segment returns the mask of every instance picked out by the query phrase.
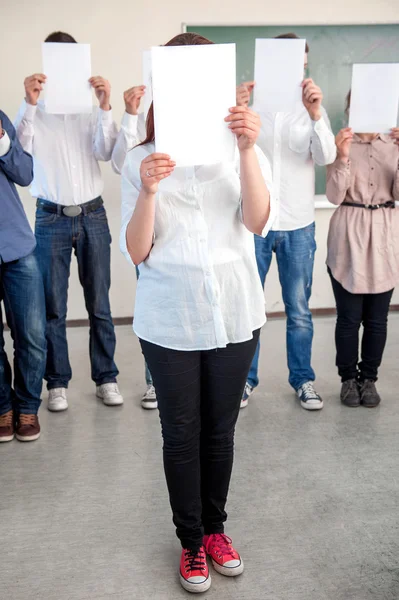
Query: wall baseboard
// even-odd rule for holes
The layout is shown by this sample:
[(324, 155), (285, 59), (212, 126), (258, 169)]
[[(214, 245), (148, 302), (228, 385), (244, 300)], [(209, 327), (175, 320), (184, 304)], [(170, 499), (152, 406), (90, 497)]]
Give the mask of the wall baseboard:
[[(311, 311), (313, 316), (314, 317), (318, 317), (333, 316), (337, 313), (335, 308), (316, 308)], [(88, 319), (72, 319), (67, 321), (67, 327), (88, 327), (89, 323)], [(127, 317), (118, 317), (113, 319), (114, 325), (116, 326), (127, 325), (131, 325), (133, 320), (132, 316)], [(271, 320), (285, 318), (285, 315), (284, 311), (278, 311), (274, 312), (267, 313), (268, 320)], [(399, 312), (399, 304), (395, 304), (390, 306), (390, 312)]]

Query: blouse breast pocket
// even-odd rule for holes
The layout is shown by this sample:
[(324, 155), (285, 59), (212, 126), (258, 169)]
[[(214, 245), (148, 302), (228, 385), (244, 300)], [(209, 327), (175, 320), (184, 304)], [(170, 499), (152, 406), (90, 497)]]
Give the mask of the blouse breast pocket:
[(289, 137), (289, 146), (292, 151), (298, 153), (308, 153), (310, 149), (310, 138), (311, 132), (308, 126), (304, 125), (295, 125), (290, 128)]

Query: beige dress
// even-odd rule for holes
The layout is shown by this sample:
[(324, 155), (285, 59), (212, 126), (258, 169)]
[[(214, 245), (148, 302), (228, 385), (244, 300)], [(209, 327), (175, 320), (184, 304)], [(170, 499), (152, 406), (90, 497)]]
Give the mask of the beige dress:
[(399, 201), (399, 148), (389, 136), (380, 134), (371, 142), (364, 142), (355, 133), (348, 163), (344, 163), (339, 159), (327, 167), (327, 184), (326, 193), (329, 201), (339, 207), (331, 218), (328, 239), (328, 249), (327, 264), (336, 280), (348, 291), (355, 294), (373, 294), (385, 292), (394, 288), (399, 280), (399, 202), (395, 208), (382, 208), (375, 210), (340, 205), (345, 201), (356, 203), (376, 205), (392, 200)]

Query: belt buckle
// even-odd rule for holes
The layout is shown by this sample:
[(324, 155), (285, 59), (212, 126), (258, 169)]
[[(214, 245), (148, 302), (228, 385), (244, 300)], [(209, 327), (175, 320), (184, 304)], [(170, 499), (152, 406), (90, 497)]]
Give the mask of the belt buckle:
[(81, 214), (82, 212), (82, 208), (78, 205), (70, 205), (63, 208), (62, 211), (65, 216), (71, 217), (75, 217)]

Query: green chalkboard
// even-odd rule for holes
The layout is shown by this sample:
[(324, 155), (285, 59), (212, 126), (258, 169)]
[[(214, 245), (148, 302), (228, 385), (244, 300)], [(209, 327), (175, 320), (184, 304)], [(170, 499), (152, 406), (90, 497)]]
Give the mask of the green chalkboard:
[[(253, 78), (254, 64), (255, 38), (272, 38), (283, 33), (292, 32), (307, 40), (310, 48), (309, 57), (309, 74), (322, 89), (325, 97), (324, 105), (328, 113), (335, 133), (346, 124), (344, 109), (345, 97), (350, 87), (353, 63), (399, 62), (399, 25), (292, 26), (201, 26), (189, 25), (187, 31), (200, 33), (216, 43), (228, 43), (235, 42), (237, 46), (237, 83)], [(325, 193), (325, 169), (317, 167), (316, 180), (316, 194)]]

